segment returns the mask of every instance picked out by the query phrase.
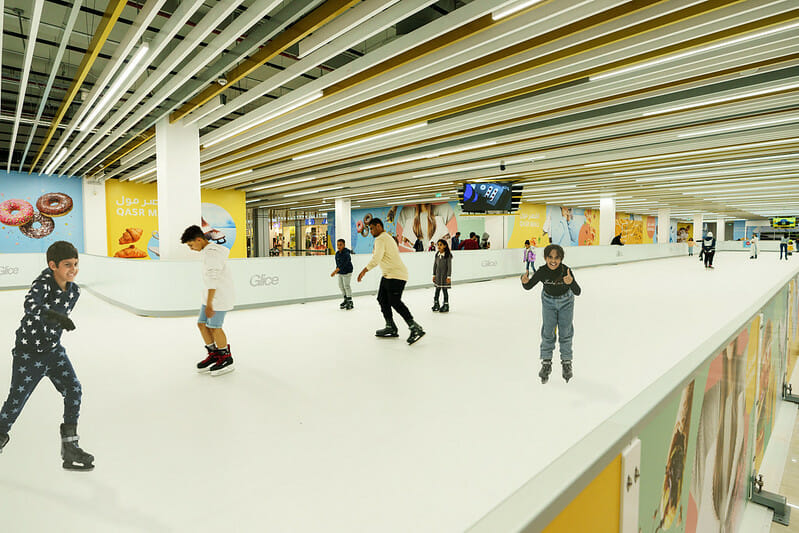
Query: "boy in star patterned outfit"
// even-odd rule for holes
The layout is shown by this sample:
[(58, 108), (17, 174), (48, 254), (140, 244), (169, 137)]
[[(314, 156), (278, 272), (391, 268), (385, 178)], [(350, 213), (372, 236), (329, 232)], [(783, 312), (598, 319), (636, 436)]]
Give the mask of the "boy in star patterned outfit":
[(64, 422), (61, 427), (63, 467), (67, 469), (86, 470), (93, 468), (93, 457), (79, 448), (78, 443), (77, 428), (82, 392), (81, 386), (60, 339), (63, 330), (71, 331), (76, 327), (68, 316), (75, 306), (80, 295), (79, 286), (73, 282), (78, 272), (78, 251), (70, 242), (58, 241), (49, 247), (46, 254), (48, 266), (34, 281), (24, 300), (24, 315), (16, 332), (16, 342), (13, 354), (11, 385), (9, 395), (0, 412), (0, 453), (9, 440), (8, 432), (18, 417), (29, 397), (42, 378), (48, 377), (64, 399)]

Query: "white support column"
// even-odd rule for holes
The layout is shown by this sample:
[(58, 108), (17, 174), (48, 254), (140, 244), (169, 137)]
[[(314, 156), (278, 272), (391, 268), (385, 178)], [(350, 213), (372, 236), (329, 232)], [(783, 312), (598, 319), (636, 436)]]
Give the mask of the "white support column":
[(703, 226), (703, 214), (695, 214), (693, 218), (693, 235), (694, 241), (698, 242), (702, 240), (703, 238), (702, 226)]
[(599, 243), (602, 245), (609, 245), (615, 236), (616, 203), (614, 198), (600, 198), (600, 212)]
[[(346, 247), (352, 249), (351, 220), (351, 200), (347, 198), (339, 198), (335, 200), (335, 240), (344, 239)], [(333, 249), (336, 249), (336, 244), (333, 242)]]
[(725, 219), (719, 217), (716, 224), (717, 228), (715, 233), (714, 231), (714, 236), (716, 237), (717, 243), (725, 241)]
[(671, 208), (662, 208), (658, 209), (657, 230), (657, 243), (660, 244), (669, 243), (670, 237), (670, 226)]
[(181, 235), (187, 226), (200, 225), (201, 220), (199, 128), (196, 123), (185, 125), (180, 121), (170, 124), (167, 116), (156, 123), (156, 154), (160, 257), (165, 260), (192, 258), (192, 253), (188, 247), (180, 242)]
[(84, 180), (83, 187), (84, 223), (84, 251), (88, 254), (102, 256), (108, 256), (107, 223), (105, 184), (101, 182)]

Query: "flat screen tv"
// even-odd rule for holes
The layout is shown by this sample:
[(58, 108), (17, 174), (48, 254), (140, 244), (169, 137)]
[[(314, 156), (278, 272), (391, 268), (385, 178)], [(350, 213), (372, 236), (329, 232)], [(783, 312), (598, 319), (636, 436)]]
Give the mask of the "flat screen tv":
[(771, 219), (771, 223), (772, 227), (777, 228), (796, 228), (796, 217), (777, 217)]
[(513, 206), (513, 187), (511, 183), (499, 182), (467, 182), (464, 186), (462, 200), (462, 208), (464, 212), (508, 212), (512, 210)]

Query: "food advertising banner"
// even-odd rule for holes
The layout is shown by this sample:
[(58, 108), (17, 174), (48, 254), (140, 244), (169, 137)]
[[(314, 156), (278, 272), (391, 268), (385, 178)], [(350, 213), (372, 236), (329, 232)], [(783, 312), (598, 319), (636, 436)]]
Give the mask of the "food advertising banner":
[(83, 181), (79, 178), (58, 177), (14, 172), (2, 172), (0, 176), (0, 253), (30, 253), (45, 252), (52, 243), (61, 240), (72, 242), (80, 253), (84, 251)]
[(594, 209), (584, 209), (527, 203), (522, 203), (519, 210), (509, 221), (509, 237), (507, 248), (522, 248), (528, 239), (533, 247), (543, 247), (551, 242), (563, 246), (586, 246), (599, 244), (599, 211)]
[[(159, 246), (157, 184), (140, 184), (109, 179), (106, 183), (106, 200), (109, 256), (132, 259), (156, 259), (160, 257)], [(202, 189), (201, 193), (202, 207), (202, 217), (200, 223), (207, 238), (211, 241), (229, 248), (231, 258), (246, 258), (246, 241), (245, 234), (246, 222), (245, 195), (244, 191), (210, 190)]]
[(692, 222), (677, 222), (676, 238), (676, 243), (683, 243), (687, 242), (691, 238), (693, 238), (693, 226), (694, 226)]
[(657, 223), (657, 217), (616, 212), (615, 236), (621, 234), (621, 239), (623, 244), (647, 244), (656, 243)]

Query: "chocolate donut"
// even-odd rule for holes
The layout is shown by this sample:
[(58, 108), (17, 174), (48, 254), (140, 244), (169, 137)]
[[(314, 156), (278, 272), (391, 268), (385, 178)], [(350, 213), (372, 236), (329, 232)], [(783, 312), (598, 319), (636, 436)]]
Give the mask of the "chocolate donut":
[(37, 200), (36, 205), (37, 209), (44, 215), (51, 217), (56, 217), (65, 215), (70, 212), (73, 207), (73, 202), (70, 196), (63, 193), (48, 193), (43, 195)]
[[(36, 213), (31, 221), (19, 227), (20, 231), (29, 238), (38, 239), (44, 238), (52, 233), (55, 225), (54, 222), (51, 218), (40, 213)], [(40, 224), (38, 228), (34, 228), (35, 222)]]

